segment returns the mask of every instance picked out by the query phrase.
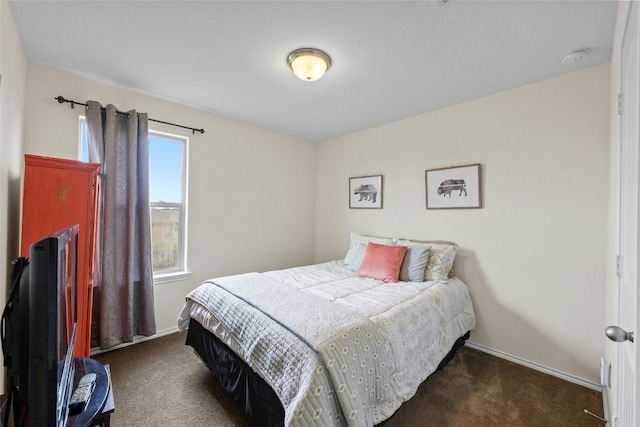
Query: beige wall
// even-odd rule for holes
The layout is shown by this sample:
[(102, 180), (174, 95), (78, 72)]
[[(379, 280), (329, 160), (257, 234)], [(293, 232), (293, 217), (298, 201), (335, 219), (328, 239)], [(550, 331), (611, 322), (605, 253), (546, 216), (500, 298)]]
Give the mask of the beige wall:
[[(4, 307), (9, 286), (11, 271), (10, 261), (19, 255), (19, 230), (20, 202), (21, 198), (20, 189), (22, 161), (22, 148), (25, 94), (26, 66), (26, 60), (15, 27), (8, 3), (3, 1), (0, 5), (0, 73), (1, 77), (0, 90), (0, 306)], [(0, 369), (0, 390), (5, 390), (5, 371)]]
[[(194, 136), (169, 126), (156, 129), (190, 136), (189, 280), (155, 286), (158, 331), (172, 329), (186, 293), (207, 278), (252, 270), (259, 271), (309, 263), (317, 262), (344, 257), (350, 232), (457, 241), (462, 247), (456, 266), (457, 273), (469, 284), (478, 316), (478, 326), (471, 338), (477, 345), (597, 384), (599, 360), (604, 351), (603, 336), (607, 274), (607, 208), (609, 181), (609, 65), (604, 65), (325, 142), (314, 144), (129, 91), (115, 88), (26, 62), (6, 2), (0, 2), (2, 86), (0, 90), (0, 258), (9, 261), (17, 252), (23, 129), (25, 153), (70, 158), (77, 157), (77, 117), (83, 110), (59, 105), (53, 98), (58, 95), (82, 101), (90, 99), (147, 112), (151, 117), (206, 128), (206, 134)], [(424, 206), (424, 169), (481, 162), (485, 208), (477, 210), (427, 211)], [(348, 177), (383, 173), (385, 181), (384, 210), (349, 210), (346, 203)], [(0, 266), (0, 276), (8, 276), (8, 262)]]
[[(462, 248), (456, 263), (456, 273), (468, 283), (479, 321), (470, 341), (485, 348), (597, 385), (600, 359), (604, 352), (605, 288), (606, 279), (610, 76), (609, 65), (602, 65), (318, 144), (316, 262), (344, 257), (350, 232), (417, 239), (439, 239), (456, 241)], [(482, 163), (483, 209), (426, 211), (425, 207), (425, 170), (469, 163)], [(380, 210), (348, 210), (348, 177), (384, 174), (384, 208)]]
[(136, 109), (147, 113), (152, 118), (206, 129), (205, 135), (195, 135), (177, 128), (150, 123), (150, 128), (189, 136), (188, 266), (193, 275), (187, 280), (156, 285), (154, 290), (157, 327), (159, 332), (176, 328), (176, 320), (187, 293), (208, 278), (250, 271), (261, 271), (311, 263), (314, 257), (315, 185), (315, 144), (133, 92), (108, 86), (30, 63), (27, 70), (26, 124), (24, 146), (25, 153), (76, 159), (78, 149), (78, 115), (83, 113), (82, 107), (71, 110), (68, 104), (62, 105), (53, 99), (59, 95), (82, 102), (92, 98), (104, 104), (111, 103), (121, 110)]

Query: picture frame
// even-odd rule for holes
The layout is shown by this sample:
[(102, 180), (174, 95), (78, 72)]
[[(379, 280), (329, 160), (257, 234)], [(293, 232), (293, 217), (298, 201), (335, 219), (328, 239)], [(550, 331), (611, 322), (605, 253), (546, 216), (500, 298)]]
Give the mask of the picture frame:
[(349, 209), (382, 209), (383, 205), (383, 179), (382, 175), (373, 175), (367, 176), (353, 177), (349, 178)]
[(480, 167), (482, 166), (478, 163), (427, 170), (425, 171), (426, 205), (426, 209), (458, 209), (481, 208), (482, 204), (480, 177)]

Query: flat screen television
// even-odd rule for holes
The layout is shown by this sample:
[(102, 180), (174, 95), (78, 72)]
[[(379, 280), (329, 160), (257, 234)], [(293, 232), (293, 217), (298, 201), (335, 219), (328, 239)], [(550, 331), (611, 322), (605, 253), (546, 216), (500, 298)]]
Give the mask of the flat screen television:
[(20, 259), (24, 267), (14, 278), (10, 297), (2, 317), (3, 351), (12, 389), (16, 394), (16, 398), (26, 406), (26, 414), (14, 413), (14, 425), (21, 425), (26, 415), (29, 427), (65, 427), (68, 417), (68, 406), (73, 390), (74, 374), (73, 351), (75, 344), (77, 276), (78, 226), (74, 225), (60, 230), (32, 244), (28, 260)]

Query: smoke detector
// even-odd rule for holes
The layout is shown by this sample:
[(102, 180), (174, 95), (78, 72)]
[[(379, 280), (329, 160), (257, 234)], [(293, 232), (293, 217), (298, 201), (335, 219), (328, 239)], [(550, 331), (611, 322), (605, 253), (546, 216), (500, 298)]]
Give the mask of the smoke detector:
[(585, 58), (589, 53), (589, 49), (579, 49), (565, 54), (561, 56), (560, 60), (561, 64), (565, 66), (569, 66)]

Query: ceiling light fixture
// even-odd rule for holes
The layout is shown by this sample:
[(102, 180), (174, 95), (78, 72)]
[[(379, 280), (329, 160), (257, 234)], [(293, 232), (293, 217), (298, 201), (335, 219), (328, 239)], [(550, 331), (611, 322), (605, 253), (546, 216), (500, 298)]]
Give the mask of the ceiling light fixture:
[(331, 59), (325, 52), (312, 48), (302, 48), (294, 51), (289, 54), (287, 61), (288, 64), (298, 78), (305, 81), (314, 81), (320, 79), (331, 66)]

